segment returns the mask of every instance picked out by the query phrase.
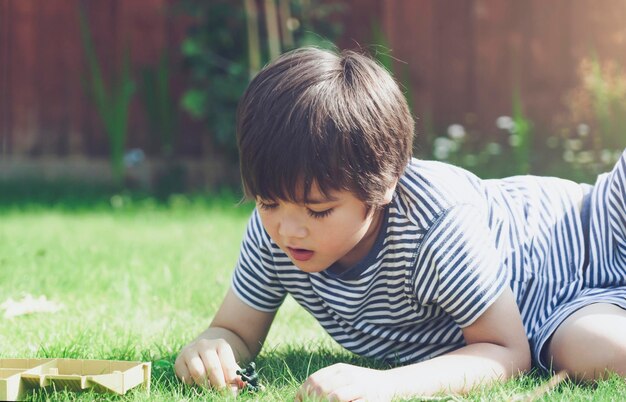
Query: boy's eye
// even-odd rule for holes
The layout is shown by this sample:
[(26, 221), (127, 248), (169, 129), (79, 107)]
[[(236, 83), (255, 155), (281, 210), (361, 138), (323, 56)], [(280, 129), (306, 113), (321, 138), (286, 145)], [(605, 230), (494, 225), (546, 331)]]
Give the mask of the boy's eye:
[(312, 217), (318, 219), (324, 218), (331, 214), (333, 210), (333, 208), (329, 208), (329, 209), (322, 211), (315, 211), (308, 209), (307, 210), (308, 214)]
[(272, 210), (278, 207), (278, 204), (269, 204), (258, 201), (257, 203), (260, 208), (264, 210)]

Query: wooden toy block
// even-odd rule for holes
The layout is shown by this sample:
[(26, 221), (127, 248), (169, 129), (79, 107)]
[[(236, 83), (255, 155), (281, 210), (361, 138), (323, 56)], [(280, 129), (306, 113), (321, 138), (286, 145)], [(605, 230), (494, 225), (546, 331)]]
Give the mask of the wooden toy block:
[(73, 391), (92, 389), (97, 392), (124, 394), (129, 390), (142, 384), (149, 393), (150, 385), (151, 363), (141, 362), (79, 359), (0, 359), (0, 400), (16, 401), (23, 398), (26, 392), (36, 388), (51, 387), (55, 389), (65, 389)]

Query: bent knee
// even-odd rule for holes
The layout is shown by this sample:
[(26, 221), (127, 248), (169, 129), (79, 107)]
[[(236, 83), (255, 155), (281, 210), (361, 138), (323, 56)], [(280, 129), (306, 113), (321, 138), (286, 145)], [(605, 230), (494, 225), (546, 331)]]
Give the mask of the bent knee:
[(548, 346), (548, 359), (552, 361), (553, 368), (558, 371), (565, 370), (571, 378), (582, 380), (592, 380), (606, 377), (609, 372), (615, 372), (622, 376), (626, 376), (626, 339), (623, 335), (626, 330), (626, 312), (614, 306), (603, 311), (613, 312), (613, 308), (620, 310), (615, 317), (610, 314), (597, 314), (603, 307), (595, 306), (572, 316), (558, 328)]
[(582, 380), (591, 380), (603, 378), (610, 372), (615, 372), (626, 377), (626, 345), (622, 344), (615, 344), (600, 342), (595, 338), (588, 336), (582, 335), (562, 338), (560, 342), (552, 343), (549, 349), (549, 353), (554, 370), (558, 371), (565, 370), (571, 378)]

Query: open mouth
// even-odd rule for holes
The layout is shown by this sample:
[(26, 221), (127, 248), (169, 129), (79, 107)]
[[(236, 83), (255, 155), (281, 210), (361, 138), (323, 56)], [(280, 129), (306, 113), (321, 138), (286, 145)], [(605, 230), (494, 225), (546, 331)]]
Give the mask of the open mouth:
[(293, 258), (294, 259), (298, 261), (306, 261), (313, 257), (314, 251), (310, 250), (294, 248), (288, 247), (288, 249), (290, 254)]

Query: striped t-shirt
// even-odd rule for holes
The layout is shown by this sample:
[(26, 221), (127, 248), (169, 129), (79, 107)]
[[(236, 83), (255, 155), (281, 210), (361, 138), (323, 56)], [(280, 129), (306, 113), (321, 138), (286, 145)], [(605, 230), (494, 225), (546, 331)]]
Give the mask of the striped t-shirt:
[(318, 273), (306, 273), (299, 270), (271, 239), (262, 226), (258, 213), (254, 211), (248, 225), (233, 278), (233, 289), (240, 299), (255, 309), (267, 312), (277, 310), (288, 293), (315, 318), (341, 346), (360, 355), (398, 363), (415, 362), (434, 357), (465, 345), (460, 329), (473, 323), (497, 298), (506, 286), (513, 288), (529, 339), (558, 303), (563, 285), (580, 272), (584, 259), (580, 204), (585, 189), (581, 185), (562, 179), (523, 176), (494, 180), (482, 180), (462, 169), (444, 163), (412, 159), (400, 180), (391, 203), (386, 206), (382, 226), (374, 245), (368, 255), (354, 266), (341, 272), (332, 267)]

